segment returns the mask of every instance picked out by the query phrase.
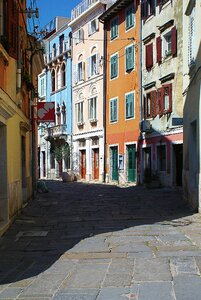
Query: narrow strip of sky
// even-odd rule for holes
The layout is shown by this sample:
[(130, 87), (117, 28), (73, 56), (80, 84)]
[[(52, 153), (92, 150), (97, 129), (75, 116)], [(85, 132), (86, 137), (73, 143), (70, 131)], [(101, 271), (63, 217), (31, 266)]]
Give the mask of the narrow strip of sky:
[[(36, 0), (34, 1), (39, 9), (39, 20), (41, 29), (43, 27), (51, 21), (55, 16), (71, 17), (71, 10), (78, 5), (81, 1), (82, 0)], [(31, 1), (31, 0), (27, 0), (27, 5), (28, 7)]]

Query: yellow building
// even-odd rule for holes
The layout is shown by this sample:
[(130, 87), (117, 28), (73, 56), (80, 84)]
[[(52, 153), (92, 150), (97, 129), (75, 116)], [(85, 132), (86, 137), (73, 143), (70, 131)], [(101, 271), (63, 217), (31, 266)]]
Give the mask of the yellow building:
[(26, 33), (26, 26), (22, 12), (25, 8), (26, 3), (21, 4), (17, 1), (4, 1), (0, 0), (0, 13), (3, 20), (0, 26), (0, 34), (1, 38), (0, 43), (0, 111), (0, 201), (0, 235), (2, 235), (22, 207), (24, 203), (28, 201), (32, 195), (32, 166), (31, 123), (30, 104), (31, 90), (33, 90), (32, 80), (30, 76), (30, 58), (31, 54), (26, 50), (30, 48), (31, 41)]

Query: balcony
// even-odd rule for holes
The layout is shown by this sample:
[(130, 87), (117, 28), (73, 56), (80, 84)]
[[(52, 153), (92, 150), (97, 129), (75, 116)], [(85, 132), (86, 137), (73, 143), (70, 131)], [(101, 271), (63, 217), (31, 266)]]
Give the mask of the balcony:
[(83, 0), (82, 2), (77, 5), (73, 10), (72, 8), (71, 15), (71, 19), (72, 21), (79, 17), (82, 14), (87, 10), (94, 4), (100, 0)]
[(67, 55), (67, 57), (71, 57), (71, 47), (69, 42), (64, 42), (64, 44), (59, 46), (52, 51), (52, 53), (47, 54), (46, 59), (46, 63), (49, 64), (53, 63), (55, 60), (55, 63), (57, 59), (62, 60), (64, 55)]
[(59, 125), (51, 127), (45, 129), (44, 139), (45, 137), (45, 139), (50, 141), (50, 140), (58, 138), (65, 138), (63, 137), (67, 136), (67, 126), (65, 125)]

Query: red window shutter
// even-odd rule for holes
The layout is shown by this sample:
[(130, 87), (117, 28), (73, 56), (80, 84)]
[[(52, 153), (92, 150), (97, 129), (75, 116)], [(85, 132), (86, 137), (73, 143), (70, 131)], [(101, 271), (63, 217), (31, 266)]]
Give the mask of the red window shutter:
[(163, 113), (164, 108), (164, 104), (163, 101), (164, 103), (163, 94), (163, 87), (161, 88), (159, 88), (157, 92), (157, 97), (158, 107), (158, 111), (161, 116)]
[(169, 84), (169, 112), (172, 112), (172, 84)]
[(143, 115), (146, 120), (147, 113), (146, 104), (146, 97), (144, 94), (143, 99), (144, 104), (143, 107)]
[(153, 43), (152, 43), (146, 46), (146, 68), (149, 69), (153, 66)]
[(156, 91), (152, 91), (151, 94), (151, 116), (154, 117), (157, 115), (157, 95)]
[(19, 17), (17, 5), (15, 1), (13, 0), (11, 1), (7, 1), (7, 14), (8, 18), (7, 23), (8, 21), (7, 35), (9, 46), (9, 55), (14, 58), (17, 59), (18, 49), (18, 15)]
[(175, 25), (171, 30), (171, 47), (172, 55), (175, 56), (177, 55), (177, 30)]
[(162, 40), (160, 36), (158, 38), (157, 36), (156, 42), (156, 46), (157, 50), (156, 48), (157, 52), (157, 63), (159, 63), (159, 65), (162, 61)]

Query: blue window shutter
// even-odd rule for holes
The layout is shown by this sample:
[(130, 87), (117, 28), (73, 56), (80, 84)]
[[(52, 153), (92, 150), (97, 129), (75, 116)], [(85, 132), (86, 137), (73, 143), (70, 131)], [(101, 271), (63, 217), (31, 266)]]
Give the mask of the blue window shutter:
[(131, 46), (127, 48), (126, 49), (126, 71), (128, 71), (134, 69), (134, 45)]

